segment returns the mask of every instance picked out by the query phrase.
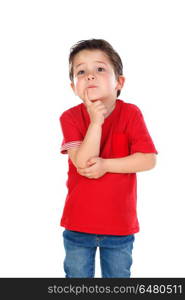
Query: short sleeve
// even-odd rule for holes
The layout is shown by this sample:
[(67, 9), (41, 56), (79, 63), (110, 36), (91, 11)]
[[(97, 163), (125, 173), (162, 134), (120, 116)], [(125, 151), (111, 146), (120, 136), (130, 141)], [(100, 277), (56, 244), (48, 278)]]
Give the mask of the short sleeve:
[(79, 132), (78, 127), (74, 118), (71, 112), (69, 111), (65, 111), (60, 117), (59, 119), (62, 131), (63, 137), (62, 143), (61, 144), (60, 153), (65, 154), (67, 154), (67, 150), (71, 148), (79, 146), (82, 142), (83, 141), (83, 137), (81, 133)]
[(158, 152), (156, 149), (152, 139), (148, 130), (142, 113), (140, 109), (135, 105), (134, 104), (135, 110), (133, 116), (131, 117), (129, 129), (129, 138), (130, 154), (136, 153), (137, 152), (150, 153), (154, 153), (158, 154)]

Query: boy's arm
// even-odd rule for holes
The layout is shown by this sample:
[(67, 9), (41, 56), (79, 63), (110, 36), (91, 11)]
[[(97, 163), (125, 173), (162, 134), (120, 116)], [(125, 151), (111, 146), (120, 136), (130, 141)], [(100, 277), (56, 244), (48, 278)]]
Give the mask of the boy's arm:
[(101, 124), (91, 123), (90, 124), (86, 133), (85, 137), (83, 141), (79, 147), (76, 153), (75, 160), (76, 166), (80, 168), (84, 168), (87, 167), (87, 163), (88, 159), (92, 157), (99, 156), (100, 146), (100, 142), (101, 138), (102, 128)]
[(105, 106), (101, 101), (91, 102), (88, 97), (88, 92), (86, 89), (85, 94), (84, 101), (86, 105), (86, 108), (89, 114), (90, 119), (90, 123), (87, 131), (83, 141), (78, 149), (76, 153), (75, 160), (76, 166), (79, 168), (84, 168), (88, 166), (87, 161), (91, 158), (96, 156), (97, 158), (99, 155), (100, 149), (100, 145), (102, 130), (102, 125), (104, 121), (104, 115), (107, 111)]
[(155, 167), (156, 163), (156, 154), (154, 153), (144, 153), (138, 152), (122, 158), (104, 159), (104, 165), (106, 172), (115, 173), (132, 173), (149, 170)]
[(130, 154), (129, 156), (113, 159), (107, 159), (105, 162), (108, 172), (123, 173), (133, 173), (137, 172), (144, 171), (154, 168), (156, 164), (156, 156), (157, 152), (154, 145), (151, 137), (148, 130), (142, 113), (140, 109), (135, 105), (131, 108), (133, 108), (132, 113), (130, 116), (130, 127), (128, 127), (128, 132), (130, 147)]

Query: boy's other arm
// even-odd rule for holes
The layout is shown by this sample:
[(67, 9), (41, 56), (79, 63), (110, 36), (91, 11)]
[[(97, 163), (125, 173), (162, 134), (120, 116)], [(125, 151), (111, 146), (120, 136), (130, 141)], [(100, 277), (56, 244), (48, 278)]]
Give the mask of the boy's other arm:
[(154, 153), (145, 153), (137, 152), (135, 153), (125, 157), (120, 158), (106, 159), (104, 161), (104, 165), (107, 172), (114, 173), (132, 173), (149, 170), (155, 167), (156, 163), (156, 154)]

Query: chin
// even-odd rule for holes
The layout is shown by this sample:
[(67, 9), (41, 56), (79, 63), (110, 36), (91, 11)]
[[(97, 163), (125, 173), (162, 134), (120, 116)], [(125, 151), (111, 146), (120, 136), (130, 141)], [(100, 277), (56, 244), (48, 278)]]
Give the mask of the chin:
[(92, 101), (102, 100), (105, 98), (102, 96), (96, 95), (98, 96), (93, 96), (88, 98)]

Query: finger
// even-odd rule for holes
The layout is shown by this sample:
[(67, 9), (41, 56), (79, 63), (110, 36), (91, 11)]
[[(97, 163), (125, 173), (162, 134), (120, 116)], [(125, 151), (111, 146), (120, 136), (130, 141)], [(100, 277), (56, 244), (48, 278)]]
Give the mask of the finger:
[(97, 102), (93, 102), (94, 107), (99, 108), (105, 108), (105, 105), (103, 104), (102, 103), (100, 100), (95, 101)]
[(97, 163), (93, 163), (93, 164), (86, 168), (84, 171), (87, 173), (90, 171), (93, 171), (95, 167), (95, 164)]
[(101, 109), (105, 109), (106, 111), (107, 108), (102, 102), (98, 100), (98, 101), (94, 103), (94, 107), (99, 110)]
[(92, 105), (92, 103), (89, 98), (88, 95), (88, 89), (86, 89), (85, 92), (85, 102), (87, 105), (88, 106)]
[(92, 176), (93, 175), (90, 174), (86, 175), (86, 177), (91, 178)]
[(91, 162), (87, 162), (87, 166), (88, 168), (94, 165), (95, 163), (96, 165), (96, 160), (95, 162), (93, 161)]
[(97, 111), (102, 112), (102, 111), (106, 111), (107, 113), (107, 108), (103, 107), (97, 107), (97, 109), (96, 107)]

